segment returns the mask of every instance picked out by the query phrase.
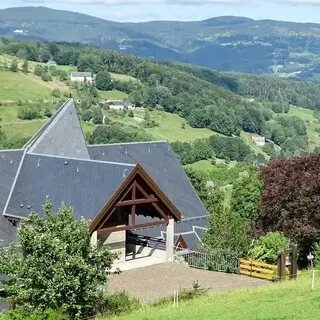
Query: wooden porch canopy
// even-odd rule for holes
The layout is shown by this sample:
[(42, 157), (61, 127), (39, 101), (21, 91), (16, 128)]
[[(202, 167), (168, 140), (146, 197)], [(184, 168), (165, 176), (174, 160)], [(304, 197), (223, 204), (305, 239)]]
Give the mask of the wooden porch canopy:
[[(90, 228), (91, 232), (97, 231), (100, 234), (108, 234), (115, 231), (131, 230), (167, 224), (171, 218), (177, 221), (181, 221), (181, 215), (177, 208), (172, 203), (140, 165), (137, 165), (128, 176), (90, 224)], [(136, 221), (139, 215), (152, 218), (154, 219), (151, 221), (140, 223)]]

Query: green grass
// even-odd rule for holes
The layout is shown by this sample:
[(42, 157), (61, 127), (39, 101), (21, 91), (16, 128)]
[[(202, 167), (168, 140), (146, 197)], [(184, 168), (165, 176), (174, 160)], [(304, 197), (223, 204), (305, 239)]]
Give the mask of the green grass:
[(111, 76), (111, 78), (112, 78), (119, 81), (137, 81), (137, 79), (133, 77), (128, 75), (120, 74), (112, 72), (109, 72)]
[(309, 143), (309, 148), (311, 152), (315, 147), (320, 146), (320, 138), (319, 134), (320, 133), (315, 130), (320, 128), (320, 125), (317, 120), (313, 115), (313, 110), (303, 108), (291, 107), (289, 113), (288, 111), (288, 116), (296, 116), (304, 120), (307, 128), (307, 132)]
[(20, 72), (15, 73), (10, 71), (6, 71), (0, 70), (0, 100), (5, 101), (30, 100), (34, 100), (44, 98), (51, 98), (52, 88), (48, 84), (44, 82), (39, 78), (39, 80), (33, 78)]
[(172, 304), (159, 307), (146, 306), (134, 313), (112, 318), (114, 320), (181, 320), (192, 320), (196, 319), (207, 320), (267, 320), (306, 320), (319, 318), (320, 290), (320, 276), (317, 277), (315, 290), (311, 291), (310, 273), (301, 276), (295, 281), (274, 284), (270, 284), (264, 287), (246, 290), (240, 290), (236, 292), (216, 294), (186, 302), (181, 302), (178, 308), (174, 308)]
[(127, 98), (129, 96), (125, 93), (117, 90), (112, 90), (110, 91), (99, 91), (99, 97), (106, 100), (123, 100)]
[(203, 160), (196, 162), (192, 164), (186, 165), (186, 166), (191, 168), (195, 170), (202, 171), (209, 171), (213, 169), (214, 167), (209, 160)]
[[(183, 118), (176, 114), (167, 113), (162, 111), (154, 110), (150, 114), (151, 119), (155, 121), (159, 125), (152, 128), (144, 128), (155, 140), (166, 140), (170, 142), (176, 141), (178, 140), (188, 142), (203, 138), (207, 138), (215, 133), (208, 129), (196, 129), (189, 126)], [(117, 116), (109, 112), (107, 116), (116, 121), (126, 123), (124, 124), (132, 125), (143, 128), (144, 115), (144, 110), (135, 110), (134, 113), (134, 118)], [(185, 129), (181, 128), (183, 123), (185, 125)]]
[(46, 119), (38, 119), (40, 120), (24, 121), (8, 124), (2, 123), (1, 125), (4, 133), (8, 136), (14, 136), (18, 135), (22, 137), (30, 137), (35, 134), (38, 129), (46, 122)]

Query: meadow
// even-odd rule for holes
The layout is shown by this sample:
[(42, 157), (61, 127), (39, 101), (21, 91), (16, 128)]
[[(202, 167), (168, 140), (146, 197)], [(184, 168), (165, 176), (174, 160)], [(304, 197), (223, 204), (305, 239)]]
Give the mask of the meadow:
[(263, 287), (238, 291), (234, 292), (213, 294), (180, 303), (178, 307), (174, 307), (171, 303), (159, 307), (145, 306), (133, 313), (117, 317), (110, 318), (114, 320), (178, 320), (192, 320), (196, 319), (207, 320), (276, 320), (306, 320), (319, 318), (320, 288), (320, 272), (317, 272), (315, 289), (311, 291), (311, 276), (310, 272), (306, 272), (298, 276), (298, 280), (278, 283), (272, 283)]

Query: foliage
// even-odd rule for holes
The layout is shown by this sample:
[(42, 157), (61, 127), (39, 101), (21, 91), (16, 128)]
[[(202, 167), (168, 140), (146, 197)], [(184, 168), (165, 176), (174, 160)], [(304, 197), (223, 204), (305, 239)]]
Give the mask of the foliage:
[(11, 62), (10, 67), (10, 71), (14, 72), (18, 72), (18, 64), (17, 59), (13, 59)]
[(208, 197), (208, 189), (206, 185), (205, 181), (202, 174), (197, 171), (196, 171), (189, 167), (185, 167), (184, 170), (189, 179), (191, 183), (195, 189), (200, 198), (203, 202), (206, 202)]
[(50, 118), (52, 115), (53, 114), (51, 110), (49, 109), (51, 108), (46, 107), (44, 111), (44, 116), (48, 118)]
[(134, 118), (134, 114), (132, 110), (131, 109), (128, 113), (128, 117)]
[(91, 109), (88, 109), (81, 112), (81, 118), (83, 121), (87, 121), (87, 122), (91, 120), (92, 118), (92, 116), (93, 114)]
[(17, 117), (22, 120), (31, 120), (39, 118), (41, 118), (41, 108), (39, 105), (33, 104), (28, 104), (19, 106), (17, 114)]
[(309, 251), (313, 242), (319, 242), (320, 238), (318, 226), (319, 222), (319, 213), (320, 199), (318, 196), (318, 191), (320, 187), (319, 165), (320, 155), (311, 155), (302, 157), (289, 159), (281, 159), (270, 162), (266, 167), (262, 168), (261, 177), (263, 184), (262, 195), (260, 205), (260, 214), (257, 223), (257, 229), (264, 233), (268, 231), (278, 231), (283, 232), (286, 237), (288, 237), (301, 246), (302, 251)]
[(98, 306), (97, 311), (104, 316), (117, 315), (133, 312), (141, 307), (139, 300), (132, 298), (125, 292), (120, 292), (118, 293), (110, 294), (106, 296)]
[(235, 213), (241, 217), (250, 220), (254, 220), (258, 216), (259, 212), (259, 205), (262, 187), (261, 182), (258, 176), (258, 172), (254, 169), (250, 169), (252, 170), (245, 172), (241, 175), (239, 179), (235, 180), (233, 184), (231, 200), (231, 212)]
[(52, 96), (59, 98), (61, 96), (61, 92), (58, 88), (54, 88), (56, 89), (53, 89), (52, 94)]
[(320, 270), (320, 243), (318, 243), (314, 244), (315, 259), (314, 260), (315, 267), (319, 270)]
[(242, 255), (246, 253), (250, 245), (249, 230), (249, 226), (248, 222), (237, 214), (231, 211), (229, 207), (225, 203), (225, 193), (217, 188), (213, 188), (210, 192), (207, 201), (205, 202), (207, 209), (209, 212), (209, 228), (205, 233), (203, 239), (204, 244), (210, 248), (217, 249), (228, 250), (235, 252), (239, 255)]
[(101, 295), (100, 286), (105, 284), (107, 279), (106, 270), (110, 267), (115, 256), (104, 246), (90, 246), (90, 232), (88, 226), (88, 222), (83, 219), (74, 220), (72, 208), (61, 206), (57, 212), (53, 212), (51, 204), (47, 201), (44, 207), (45, 219), (32, 212), (27, 219), (22, 221), (19, 233), (19, 246), (13, 246), (8, 250), (0, 251), (0, 273), (6, 275), (9, 279), (4, 285), (9, 299), (13, 299), (26, 311), (43, 311), (47, 309), (60, 310), (66, 313), (73, 319), (78, 319), (82, 317), (92, 315), (96, 303)]
[(99, 144), (116, 143), (127, 142), (146, 141), (151, 140), (147, 133), (141, 130), (134, 127), (124, 126), (120, 124), (116, 123), (112, 123), (105, 125), (98, 125), (95, 129), (92, 134), (89, 138), (89, 144)]
[(41, 312), (36, 312), (28, 313), (21, 309), (11, 309), (13, 310), (9, 310), (2, 316), (0, 316), (0, 320), (67, 320), (67, 316), (66, 318), (62, 313), (55, 311), (50, 310), (46, 310)]
[(52, 81), (52, 78), (50, 74), (45, 72), (42, 72), (41, 77), (42, 80), (46, 82), (51, 81)]
[(238, 161), (242, 161), (251, 153), (249, 146), (244, 143), (244, 141), (237, 137), (226, 137), (214, 135), (209, 138), (209, 142), (217, 158), (228, 159)]
[(23, 64), (22, 65), (22, 70), (24, 74), (28, 74), (29, 72), (28, 60), (24, 60)]
[(34, 68), (34, 74), (38, 76), (41, 76), (43, 72), (43, 69), (41, 65), (37, 64), (36, 64)]
[(111, 90), (113, 89), (113, 85), (111, 77), (108, 71), (100, 71), (96, 76), (95, 80), (95, 84), (98, 90), (106, 91)]
[(97, 125), (98, 124), (102, 124), (103, 122), (103, 114), (100, 108), (99, 107), (95, 107), (93, 110), (92, 115), (92, 122)]
[(248, 255), (250, 259), (261, 261), (266, 263), (275, 264), (277, 263), (277, 257), (279, 251), (288, 249), (290, 244), (290, 240), (284, 236), (282, 232), (268, 232), (267, 234), (253, 241), (249, 250)]

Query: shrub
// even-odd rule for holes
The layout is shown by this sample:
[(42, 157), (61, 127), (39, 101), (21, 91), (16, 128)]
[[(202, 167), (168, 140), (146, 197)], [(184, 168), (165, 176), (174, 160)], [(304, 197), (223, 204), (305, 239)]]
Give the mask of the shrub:
[(45, 311), (40, 313), (41, 312), (34, 312), (29, 314), (20, 309), (11, 309), (13, 310), (9, 310), (1, 317), (0, 318), (2, 320), (51, 320), (65, 320), (67, 319), (62, 313), (50, 310)]
[(84, 111), (81, 114), (81, 119), (84, 121), (90, 121), (92, 118), (92, 111), (89, 109)]
[(290, 244), (290, 240), (284, 236), (282, 232), (270, 232), (265, 235), (260, 237), (260, 238), (253, 241), (248, 254), (249, 258), (271, 264), (275, 264), (277, 260), (278, 251), (283, 250), (288, 248)]
[(103, 122), (103, 115), (101, 109), (99, 107), (95, 107), (97, 108), (94, 108), (92, 115), (92, 122), (95, 124), (102, 124)]
[(54, 90), (53, 88), (52, 95), (53, 96), (59, 98), (61, 95), (61, 91), (59, 89), (55, 88)]
[(52, 111), (47, 107), (44, 111), (44, 116), (45, 116), (49, 118), (52, 116)]
[(31, 120), (39, 118), (41, 118), (41, 107), (36, 105), (21, 105), (18, 110), (17, 115), (18, 118), (22, 120)]
[(315, 262), (315, 266), (319, 271), (320, 269), (320, 243), (316, 243), (314, 247), (315, 257), (314, 264)]
[(13, 72), (17, 72), (18, 70), (18, 64), (16, 59), (13, 59), (11, 62), (10, 66), (10, 70)]
[(108, 295), (104, 298), (98, 307), (99, 310), (97, 310), (100, 314), (107, 315), (118, 315), (131, 312), (141, 307), (139, 300), (130, 297), (127, 293), (123, 292), (119, 292), (121, 293), (116, 293)]
[(134, 116), (134, 114), (132, 110), (131, 109), (128, 113), (128, 117), (129, 117), (133, 118)]
[(43, 71), (43, 70), (42, 66), (37, 64), (34, 69), (34, 74), (38, 76), (41, 76)]
[(41, 75), (41, 79), (46, 82), (51, 81), (52, 81), (52, 77), (47, 73), (43, 72)]

